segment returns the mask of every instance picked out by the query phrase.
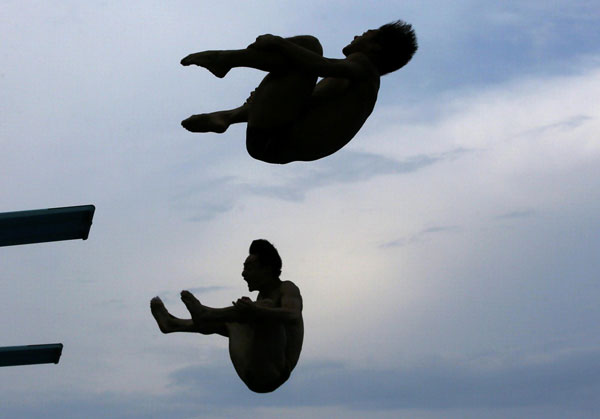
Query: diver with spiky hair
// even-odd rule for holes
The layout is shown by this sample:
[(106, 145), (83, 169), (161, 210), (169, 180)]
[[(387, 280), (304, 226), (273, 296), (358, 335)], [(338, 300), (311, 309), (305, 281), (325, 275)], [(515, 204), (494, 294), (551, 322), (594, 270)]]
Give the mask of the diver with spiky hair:
[(248, 67), (258, 69), (269, 73), (242, 106), (233, 109), (191, 116), (182, 122), (183, 127), (192, 132), (224, 132), (231, 124), (247, 122), (246, 145), (248, 153), (254, 158), (270, 163), (283, 164), (295, 161), (313, 161), (335, 153), (354, 137), (371, 113), (376, 103), (381, 77), (406, 65), (417, 50), (417, 40), (411, 25), (401, 21), (396, 21), (356, 36), (352, 42), (343, 48), (344, 59), (323, 58), (321, 44), (317, 38), (307, 35), (284, 38), (268, 34), (259, 36), (254, 43), (241, 50), (205, 51), (188, 55), (180, 63), (185, 66), (197, 65), (207, 69), (221, 79), (234, 67)]

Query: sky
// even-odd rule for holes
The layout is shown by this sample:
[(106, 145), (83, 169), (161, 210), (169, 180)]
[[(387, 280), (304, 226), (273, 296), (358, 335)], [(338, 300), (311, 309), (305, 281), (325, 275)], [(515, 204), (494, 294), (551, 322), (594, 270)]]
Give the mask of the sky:
[[(158, 2), (1, 0), (0, 5), (0, 212), (90, 204), (97, 206), (89, 239), (0, 248), (1, 346), (63, 342), (61, 363), (0, 369), (0, 418), (213, 418), (236, 417), (259, 418), (596, 418), (600, 410), (600, 281), (600, 140), (600, 5), (594, 1), (365, 1)], [(224, 134), (190, 134), (179, 123), (192, 114), (232, 108), (241, 104), (265, 75), (254, 69), (235, 69), (219, 80), (203, 69), (179, 66), (180, 58), (203, 49), (243, 49), (261, 34), (311, 34), (320, 38), (326, 56), (337, 57), (353, 36), (398, 18), (414, 25), (420, 50), (406, 67), (382, 78), (377, 107), (362, 129), (344, 149), (317, 162), (271, 165), (251, 159), (244, 150), (245, 126), (234, 125)], [(305, 340), (300, 360), (287, 383), (271, 394), (254, 394), (238, 379), (229, 359), (226, 339), (216, 336), (160, 333), (149, 311), (149, 300), (158, 294), (175, 316), (187, 314), (178, 293), (187, 288), (210, 307), (224, 306), (248, 293), (240, 274), (251, 240), (264, 237), (276, 245), (283, 259), (283, 277), (299, 286), (304, 302)]]

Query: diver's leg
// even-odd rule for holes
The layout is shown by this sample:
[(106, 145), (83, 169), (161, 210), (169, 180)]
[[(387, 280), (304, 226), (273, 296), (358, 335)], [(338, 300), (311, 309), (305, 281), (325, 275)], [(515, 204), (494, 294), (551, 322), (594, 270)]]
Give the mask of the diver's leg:
[(151, 301), (150, 305), (152, 314), (156, 321), (161, 331), (166, 334), (177, 332), (185, 332), (206, 334), (207, 335), (215, 333), (227, 337), (227, 330), (223, 322), (213, 321), (206, 321), (196, 322), (192, 319), (181, 319), (170, 314), (159, 297), (155, 297)]
[(163, 333), (184, 332), (196, 332), (192, 319), (180, 319), (170, 314), (159, 297), (154, 297), (150, 303), (151, 312), (157, 323), (160, 329)]
[[(253, 157), (264, 160), (272, 139), (270, 134), (267, 139), (264, 134), (274, 128), (279, 129), (293, 123), (311, 95), (317, 79), (315, 75), (309, 75), (290, 67), (288, 60), (280, 54), (253, 48), (243, 50), (223, 51), (207, 51), (190, 55), (181, 62), (187, 65), (192, 63), (206, 67), (213, 72), (219, 72), (216, 67), (248, 66), (265, 70), (270, 72), (242, 106), (234, 109), (203, 114), (194, 115), (183, 121), (182, 125), (188, 130), (194, 132), (213, 132), (222, 133), (232, 124), (248, 121), (249, 135), (247, 139), (247, 149)], [(286, 39), (321, 55), (322, 48), (317, 38), (310, 36), (298, 36)]]
[(218, 322), (222, 323), (229, 322), (242, 322), (250, 320), (240, 313), (239, 309), (233, 306), (222, 308), (213, 308), (203, 305), (193, 294), (185, 290), (181, 292), (181, 299), (190, 313), (193, 321), (199, 324), (206, 322)]
[(286, 338), (284, 326), (279, 322), (254, 322), (244, 323), (226, 322), (229, 338), (229, 350), (231, 360), (238, 375), (251, 391), (261, 393), (272, 392), (288, 379), (290, 374), (289, 363), (286, 362), (285, 354)]
[[(181, 60), (181, 64), (185, 66), (194, 65), (204, 67), (216, 76), (222, 79), (233, 67), (244, 67), (253, 68), (268, 72), (287, 71), (290, 67), (290, 60), (282, 54), (276, 51), (261, 48), (247, 47), (249, 48), (234, 50), (211, 50), (190, 54)], [(317, 38), (309, 35), (300, 35), (286, 39), (320, 54), (322, 54), (322, 49)], [(318, 45), (317, 49), (314, 45)]]
[[(182, 291), (181, 298), (191, 314), (195, 327), (213, 324), (220, 324), (225, 325), (223, 335), (229, 337), (229, 350), (231, 359), (235, 369), (242, 381), (253, 391), (262, 393), (273, 391), (288, 379), (291, 369), (286, 358), (287, 335), (283, 323), (275, 321), (256, 321), (240, 315), (239, 311), (235, 306), (219, 309), (210, 308), (202, 305), (189, 291)], [(264, 299), (256, 304), (273, 307), (273, 301)], [(240, 321), (230, 321), (222, 322), (221, 319), (237, 319)]]
[[(254, 158), (271, 163), (287, 163), (296, 159), (294, 151), (286, 141), (288, 132), (307, 106), (313, 92), (317, 79), (316, 75), (305, 73), (298, 69), (288, 67), (281, 71), (272, 71), (263, 79), (251, 98), (248, 113), (248, 122), (246, 134), (246, 145), (248, 153)], [(308, 36), (300, 36), (287, 39), (321, 55), (322, 49), (319, 42), (316, 38)]]
[[(226, 323), (229, 336), (229, 350), (231, 360), (238, 375), (250, 390), (261, 393), (273, 391), (286, 381), (290, 374), (291, 370), (286, 359), (287, 336), (283, 323), (278, 321), (250, 321), (245, 323), (233, 322)], [(256, 302), (256, 304), (268, 307), (275, 307), (273, 301), (269, 299), (264, 299)]]
[(235, 109), (214, 112), (210, 113), (193, 115), (180, 123), (187, 131), (199, 133), (209, 132), (222, 133), (226, 131), (229, 126), (236, 123), (247, 122), (248, 118), (248, 104), (247, 103)]

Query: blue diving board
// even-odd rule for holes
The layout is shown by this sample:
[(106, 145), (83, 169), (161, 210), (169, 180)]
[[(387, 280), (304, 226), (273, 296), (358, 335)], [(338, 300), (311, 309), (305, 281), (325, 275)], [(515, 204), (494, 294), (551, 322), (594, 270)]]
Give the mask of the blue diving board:
[(87, 240), (89, 234), (95, 209), (94, 205), (77, 206), (0, 213), (0, 246), (7, 246), (77, 239)]
[(29, 345), (21, 346), (0, 347), (0, 367), (51, 363), (58, 364), (62, 352), (63, 346), (60, 342), (55, 344)]

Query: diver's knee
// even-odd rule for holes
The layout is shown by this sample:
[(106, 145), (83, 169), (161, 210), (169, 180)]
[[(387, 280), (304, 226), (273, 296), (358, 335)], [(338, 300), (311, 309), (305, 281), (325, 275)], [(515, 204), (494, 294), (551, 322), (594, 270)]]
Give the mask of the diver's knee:
[(311, 35), (297, 35), (299, 36), (294, 36), (286, 39), (294, 43), (312, 51), (320, 55), (323, 55), (323, 50), (322, 46), (317, 38)]

